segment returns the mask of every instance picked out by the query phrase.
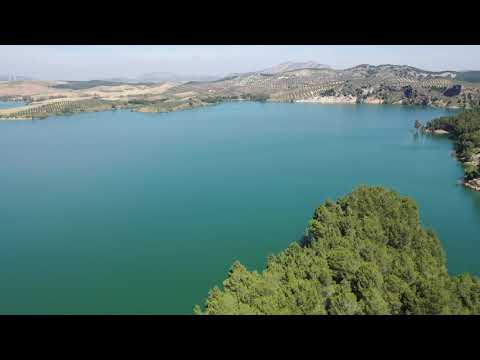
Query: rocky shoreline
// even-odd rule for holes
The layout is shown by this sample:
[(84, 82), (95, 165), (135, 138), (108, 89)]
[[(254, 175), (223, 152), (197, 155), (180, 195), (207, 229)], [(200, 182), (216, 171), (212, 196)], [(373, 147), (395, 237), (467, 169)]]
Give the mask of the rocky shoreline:
[(445, 130), (441, 129), (423, 129), (424, 133), (438, 135), (449, 135), (449, 132)]
[(304, 99), (296, 100), (295, 103), (308, 103), (331, 104), (383, 104), (384, 102), (383, 100), (375, 97), (367, 97), (365, 98), (356, 96), (348, 95), (335, 95), (333, 96), (318, 96)]
[(353, 104), (357, 103), (357, 97), (351, 96), (352, 95), (348, 95), (346, 96), (320, 96), (304, 99), (297, 100), (294, 102), (299, 103), (309, 103), (330, 104)]
[(476, 191), (480, 191), (480, 178), (475, 178), (477, 179), (473, 179), (466, 181), (463, 182), (464, 186)]

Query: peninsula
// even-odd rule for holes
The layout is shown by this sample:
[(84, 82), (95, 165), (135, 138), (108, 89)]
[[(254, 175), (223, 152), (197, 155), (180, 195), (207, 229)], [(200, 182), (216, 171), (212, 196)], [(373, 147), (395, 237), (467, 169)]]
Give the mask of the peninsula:
[(448, 275), (444, 251), (440, 241), (432, 230), (424, 228), (420, 221), (418, 206), (414, 200), (382, 187), (361, 186), (335, 202), (328, 200), (316, 209), (300, 243), (295, 242), (279, 254), (269, 256), (266, 269), (261, 272), (248, 270), (238, 261), (233, 263), (221, 288), (217, 286), (210, 290), (203, 309), (197, 305), (193, 311), (199, 315), (435, 315), (443, 314), (456, 315), (478, 314), (480, 310), (480, 279), (467, 273), (454, 276)]
[(465, 175), (463, 180), (464, 186), (480, 192), (480, 109), (477, 107), (472, 109), (468, 109), (460, 113), (453, 116), (447, 116), (435, 119), (427, 123), (424, 129), (425, 133), (440, 135), (447, 135), (451, 136), (455, 143), (455, 157), (464, 164)]

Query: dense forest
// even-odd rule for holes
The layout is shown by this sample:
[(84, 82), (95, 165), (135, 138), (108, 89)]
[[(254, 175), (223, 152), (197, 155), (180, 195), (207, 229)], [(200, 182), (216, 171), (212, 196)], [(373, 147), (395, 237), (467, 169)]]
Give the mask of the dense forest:
[(480, 176), (480, 163), (473, 158), (480, 150), (480, 108), (474, 108), (472, 109), (465, 110), (454, 116), (446, 116), (435, 119), (427, 123), (426, 128), (434, 130), (439, 129), (445, 130), (449, 132), (455, 141), (455, 150), (459, 159), (466, 164), (465, 169), (465, 176), (466, 180), (472, 179)]
[(285, 250), (277, 255), (268, 257), (267, 269), (260, 273), (256, 271), (251, 272), (238, 262), (233, 263), (222, 289), (216, 287), (210, 291), (203, 310), (197, 305), (193, 311), (197, 314), (318, 314), (322, 315), (333, 314), (480, 314), (480, 279), (469, 275), (448, 276), (445, 257), (439, 240), (431, 230), (425, 230), (420, 224), (418, 208), (413, 200), (383, 188), (362, 186), (335, 202), (327, 201), (315, 210), (307, 228), (302, 242), (292, 244)]

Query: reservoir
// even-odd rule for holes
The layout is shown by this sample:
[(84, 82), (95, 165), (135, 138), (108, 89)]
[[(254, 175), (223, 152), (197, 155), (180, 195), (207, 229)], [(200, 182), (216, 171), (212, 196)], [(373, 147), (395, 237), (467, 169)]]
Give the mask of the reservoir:
[(447, 138), (417, 135), (414, 131), (414, 120), (426, 121), (450, 112), (444, 109), (382, 105), (334, 105), (233, 102), (173, 113), (154, 114), (119, 111), (88, 113), (30, 121), (0, 121), (0, 314), (191, 314), (195, 304), (203, 304), (209, 289), (223, 282), (232, 263), (237, 259), (249, 269), (263, 270), (268, 255), (278, 252), (301, 237), (315, 208), (328, 198), (333, 200), (345, 195), (361, 184), (385, 186), (417, 200), (423, 225), (435, 229), (445, 250), (449, 273), (480, 273), (480, 195), (457, 184), (463, 173), (461, 165), (450, 155), (454, 144)]
[(27, 105), (25, 104), (27, 103), (20, 101), (10, 101), (8, 102), (0, 101), (0, 109), (7, 109), (23, 106)]

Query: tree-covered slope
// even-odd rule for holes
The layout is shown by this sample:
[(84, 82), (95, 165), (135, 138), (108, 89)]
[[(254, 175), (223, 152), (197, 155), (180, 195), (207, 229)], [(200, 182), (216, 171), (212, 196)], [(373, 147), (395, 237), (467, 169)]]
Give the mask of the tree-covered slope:
[(480, 280), (469, 275), (450, 277), (447, 273), (443, 251), (438, 239), (432, 231), (425, 230), (420, 224), (418, 209), (414, 201), (379, 187), (361, 187), (336, 202), (327, 201), (317, 209), (307, 228), (303, 244), (294, 243), (278, 255), (269, 257), (266, 270), (261, 273), (248, 271), (238, 262), (233, 263), (222, 290), (216, 287), (210, 291), (203, 311), (197, 305), (194, 311), (198, 314), (453, 314), (480, 314)]
[(442, 129), (449, 132), (455, 142), (455, 149), (458, 157), (465, 165), (465, 179), (469, 180), (480, 177), (480, 107), (474, 107), (476, 108), (465, 110), (453, 116), (446, 116), (435, 119), (427, 123), (426, 128), (432, 130)]

